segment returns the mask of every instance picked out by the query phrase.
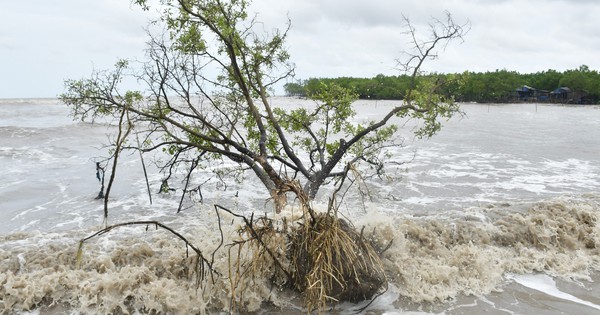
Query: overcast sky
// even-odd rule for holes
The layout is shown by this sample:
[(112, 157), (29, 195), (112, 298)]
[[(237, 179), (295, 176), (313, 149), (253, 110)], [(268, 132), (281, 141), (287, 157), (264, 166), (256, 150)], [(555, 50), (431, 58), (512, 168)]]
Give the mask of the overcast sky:
[[(407, 47), (408, 39), (401, 34), (406, 30), (402, 15), (406, 15), (420, 32), (427, 32), (426, 24), (433, 17), (443, 18), (445, 10), (449, 11), (458, 23), (470, 22), (471, 28), (463, 43), (457, 42), (450, 44), (437, 60), (428, 64), (425, 70), (443, 72), (514, 70), (524, 73), (553, 69), (561, 71), (577, 68), (583, 64), (600, 71), (600, 1), (594, 0), (255, 0), (250, 11), (257, 12), (267, 28), (282, 27), (289, 15), (293, 25), (286, 45), (297, 68), (296, 78), (352, 76), (357, 77), (371, 77), (380, 73), (388, 75), (398, 74), (395, 61)], [(146, 39), (145, 26), (154, 16), (131, 5), (129, 0), (0, 0), (2, 4), (0, 11), (0, 98), (54, 97), (62, 92), (64, 79), (89, 77), (93, 69), (108, 69), (120, 58), (142, 58)]]

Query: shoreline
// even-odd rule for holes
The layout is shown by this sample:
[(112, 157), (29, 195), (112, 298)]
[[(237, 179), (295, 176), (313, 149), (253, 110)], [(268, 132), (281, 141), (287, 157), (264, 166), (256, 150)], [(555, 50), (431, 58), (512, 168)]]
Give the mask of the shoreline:
[[(486, 102), (464, 101), (457, 101), (456, 103), (463, 105), (463, 104), (482, 105), (521, 105), (519, 104), (528, 105), (550, 105), (571, 106), (575, 107), (584, 106), (600, 106), (600, 104), (585, 104), (569, 103), (539, 102), (524, 102), (520, 101), (510, 102)], [(56, 102), (60, 103), (59, 96), (53, 97), (34, 97), (12, 98), (0, 98), (0, 105), (10, 105), (25, 104), (33, 102)], [(398, 99), (373, 99), (359, 98), (355, 101), (368, 102), (377, 102), (381, 101), (386, 102), (401, 102), (404, 100)], [(306, 97), (296, 96), (275, 95), (270, 98), (283, 99), (287, 99), (310, 100)]]

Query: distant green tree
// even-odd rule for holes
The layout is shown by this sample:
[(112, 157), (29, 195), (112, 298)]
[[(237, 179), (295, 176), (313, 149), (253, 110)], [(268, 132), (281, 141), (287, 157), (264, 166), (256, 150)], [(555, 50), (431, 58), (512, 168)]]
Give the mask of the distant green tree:
[(550, 70), (538, 72), (532, 75), (531, 81), (530, 85), (543, 90), (551, 91), (555, 89), (560, 86), (560, 81), (563, 75), (563, 74), (555, 70), (549, 69)]
[[(568, 70), (564, 72), (559, 82), (559, 86), (569, 87), (574, 92), (580, 95), (582, 93), (586, 94), (586, 98), (588, 102), (597, 103), (600, 99), (600, 76), (597, 71), (591, 71), (587, 65), (581, 65), (578, 69)], [(581, 101), (580, 99), (575, 101)]]
[(569, 70), (565, 71), (565, 72), (560, 80), (559, 85), (569, 87), (573, 89), (586, 90), (592, 86), (592, 82), (595, 78), (595, 72), (590, 71), (589, 67), (585, 65), (581, 65), (578, 69)]
[(300, 82), (291, 82), (284, 84), (284, 89), (286, 96), (306, 96), (306, 93), (304, 85)]

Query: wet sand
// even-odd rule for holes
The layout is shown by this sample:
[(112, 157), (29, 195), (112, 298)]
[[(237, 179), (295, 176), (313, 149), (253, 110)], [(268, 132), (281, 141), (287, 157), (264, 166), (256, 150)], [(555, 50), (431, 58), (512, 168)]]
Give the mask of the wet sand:
[(433, 313), (441, 313), (450, 315), (509, 314), (523, 314), (552, 315), (563, 314), (567, 315), (580, 314), (592, 315), (600, 313), (600, 274), (595, 274), (592, 278), (593, 282), (586, 281), (582, 282), (578, 282), (561, 280), (555, 280), (558, 289), (562, 292), (568, 292), (569, 295), (587, 302), (594, 304), (596, 307), (589, 306), (570, 299), (559, 298), (550, 294), (526, 287), (520, 284), (513, 282), (503, 287), (501, 292), (494, 292), (488, 295), (481, 297), (459, 297), (456, 301), (453, 306), (440, 309), (432, 309)]

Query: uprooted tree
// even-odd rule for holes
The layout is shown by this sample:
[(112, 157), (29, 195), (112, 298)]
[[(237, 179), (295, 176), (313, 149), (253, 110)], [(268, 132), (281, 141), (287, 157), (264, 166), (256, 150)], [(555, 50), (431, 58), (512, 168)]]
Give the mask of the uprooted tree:
[[(308, 308), (320, 308), (336, 300), (359, 300), (371, 298), (386, 282), (378, 255), (362, 232), (357, 232), (349, 223), (337, 217), (337, 194), (356, 170), (363, 172), (382, 172), (385, 160), (381, 153), (384, 148), (400, 144), (396, 136), (398, 128), (393, 119), (416, 119), (422, 122), (415, 134), (429, 137), (441, 128), (440, 119), (449, 118), (459, 110), (451, 97), (435, 92), (446, 82), (430, 82), (420, 76), (423, 62), (436, 57), (436, 52), (451, 40), (461, 39), (466, 31), (465, 25), (456, 24), (449, 15), (430, 24), (430, 36), (424, 40), (419, 39), (412, 25), (406, 19), (411, 48), (407, 61), (398, 63), (412, 78), (404, 102), (375, 120), (357, 124), (352, 104), (357, 97), (353, 91), (333, 85), (324, 85), (310, 96), (316, 103), (311, 108), (280, 108), (270, 103), (269, 92), (273, 86), (293, 76), (294, 68), (284, 45), (291, 23), (282, 31), (265, 32), (256, 19), (247, 15), (248, 0), (161, 0), (165, 30), (161, 35), (150, 35), (146, 61), (133, 71), (125, 60), (118, 62), (114, 71), (94, 73), (91, 79), (66, 81), (66, 91), (60, 98), (72, 108), (75, 117), (92, 120), (99, 117), (113, 117), (119, 121), (119, 133), (111, 151), (115, 161), (111, 176), (115, 173), (116, 161), (121, 150), (134, 149), (144, 153), (162, 150), (169, 157), (161, 168), (169, 177), (171, 168), (184, 166), (190, 172), (208, 162), (230, 160), (238, 167), (233, 171), (254, 173), (271, 196), (276, 212), (284, 208), (290, 197), (299, 204), (305, 215), (292, 224), (277, 225), (268, 217), (246, 217), (221, 207), (214, 207), (219, 211), (226, 211), (244, 220), (240, 233), (246, 237), (235, 242), (238, 246), (254, 243), (257, 257), (273, 264), (281, 282), (305, 293)], [(326, 213), (314, 210), (310, 203), (328, 181), (335, 186)], [(145, 85), (143, 91), (122, 91), (119, 84), (129, 75)], [(147, 0), (134, 0), (137, 4), (148, 10)], [(275, 250), (272, 246), (286, 246), (286, 250)], [(135, 135), (135, 141), (127, 141)]]

